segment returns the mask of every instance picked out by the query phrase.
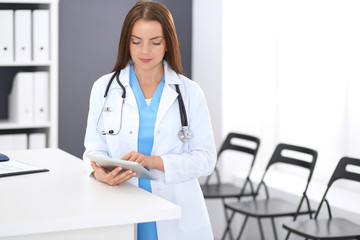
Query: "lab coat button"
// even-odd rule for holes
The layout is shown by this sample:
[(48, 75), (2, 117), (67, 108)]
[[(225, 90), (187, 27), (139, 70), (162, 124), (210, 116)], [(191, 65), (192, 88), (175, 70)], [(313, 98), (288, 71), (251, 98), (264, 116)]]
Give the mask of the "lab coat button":
[(159, 131), (158, 129), (157, 134), (160, 134), (160, 130)]
[(157, 192), (160, 192), (161, 190), (161, 188), (157, 188)]
[(130, 131), (129, 130), (129, 134), (132, 134), (134, 132)]

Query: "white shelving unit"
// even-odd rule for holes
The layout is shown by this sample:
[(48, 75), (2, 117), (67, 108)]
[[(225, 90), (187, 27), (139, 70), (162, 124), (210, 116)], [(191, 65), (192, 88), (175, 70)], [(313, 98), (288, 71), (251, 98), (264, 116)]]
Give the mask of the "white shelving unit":
[[(50, 17), (49, 30), (49, 60), (40, 62), (36, 61), (18, 62), (13, 61), (5, 62), (0, 62), (0, 88), (1, 88), (4, 81), (10, 82), (13, 79), (4, 79), (8, 74), (3, 73), (9, 72), (14, 73), (24, 71), (38, 71), (38, 69), (49, 72), (49, 86), (48, 90), (49, 102), (48, 104), (49, 108), (49, 120), (47, 123), (39, 124), (34, 123), (34, 124), (29, 123), (23, 124), (12, 122), (6, 119), (0, 119), (0, 134), (23, 133), (41, 132), (46, 133), (47, 139), (47, 147), (58, 147), (58, 64), (58, 22), (59, 0), (38, 0), (34, 1), (26, 0), (0, 0), (0, 10), (6, 10), (29, 9), (33, 10), (40, 9), (48, 9)], [(0, 110), (7, 106), (0, 102)]]

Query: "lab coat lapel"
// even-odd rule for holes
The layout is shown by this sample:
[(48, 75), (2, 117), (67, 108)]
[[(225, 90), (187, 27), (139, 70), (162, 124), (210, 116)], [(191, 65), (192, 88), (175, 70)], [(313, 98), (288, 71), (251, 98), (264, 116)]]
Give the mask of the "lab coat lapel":
[(167, 84), (164, 85), (162, 96), (161, 99), (159, 106), (158, 112), (155, 125), (155, 129), (157, 129), (159, 124), (165, 115), (168, 110), (172, 105), (176, 99), (178, 95), (176, 91), (173, 89)]
[(156, 131), (160, 123), (164, 117), (166, 113), (172, 105), (176, 99), (178, 95), (178, 94), (174, 88), (170, 87), (170, 85), (178, 84), (182, 84), (176, 72), (171, 69), (168, 65), (166, 61), (164, 61), (164, 62), (165, 84), (163, 90), (162, 96), (161, 99), (159, 106), (157, 117), (155, 125), (155, 129)]

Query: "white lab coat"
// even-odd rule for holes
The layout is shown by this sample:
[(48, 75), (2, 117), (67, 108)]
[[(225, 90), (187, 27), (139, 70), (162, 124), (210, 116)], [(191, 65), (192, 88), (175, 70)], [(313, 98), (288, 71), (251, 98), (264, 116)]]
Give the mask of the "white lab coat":
[[(192, 240), (203, 240), (214, 239), (204, 199), (197, 178), (208, 175), (213, 171), (216, 161), (216, 151), (210, 119), (206, 102), (204, 95), (198, 84), (175, 72), (164, 61), (165, 83), (155, 124), (152, 155), (162, 157), (165, 172), (152, 169), (151, 173), (157, 176), (159, 180), (151, 181), (151, 187), (153, 193), (180, 206), (182, 210), (181, 220), (157, 221), (158, 240)], [(91, 93), (89, 114), (85, 139), (84, 163), (88, 174), (92, 172), (90, 161), (85, 155), (89, 152), (106, 155), (115, 158), (120, 158), (131, 151), (137, 151), (137, 146), (139, 123), (139, 117), (136, 99), (129, 83), (130, 64), (120, 72), (120, 80), (126, 89), (126, 98), (123, 107), (123, 114), (120, 133), (116, 135), (101, 135), (96, 132), (96, 123), (100, 113), (104, 99), (103, 96), (107, 85), (112, 74), (104, 75), (95, 82)], [(119, 128), (119, 124), (122, 90), (114, 78), (109, 92), (106, 106), (111, 108), (112, 112), (104, 112), (99, 123), (99, 131), (112, 129), (116, 132)], [(181, 124), (177, 94), (174, 83), (179, 85), (186, 109), (190, 129), (193, 135), (192, 139), (187, 144), (178, 139), (178, 133), (181, 128)], [(133, 178), (128, 181), (136, 185), (139, 179)]]

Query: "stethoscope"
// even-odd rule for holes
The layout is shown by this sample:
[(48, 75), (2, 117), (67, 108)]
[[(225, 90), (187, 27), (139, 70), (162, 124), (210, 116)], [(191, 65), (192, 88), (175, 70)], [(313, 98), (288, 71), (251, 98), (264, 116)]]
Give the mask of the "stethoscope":
[[(106, 88), (104, 96), (104, 100), (101, 112), (100, 112), (96, 125), (96, 130), (99, 134), (106, 135), (116, 135), (120, 133), (123, 111), (123, 106), (125, 101), (126, 95), (126, 90), (122, 83), (119, 81), (120, 70), (117, 70), (112, 76)], [(108, 94), (109, 90), (114, 78), (116, 78), (116, 80), (118, 84), (122, 89), (122, 103), (120, 115), (119, 127), (118, 131), (111, 130), (105, 131), (106, 130), (100, 131), (99, 128), (99, 123), (103, 112), (110, 112), (113, 110), (110, 108), (105, 106), (106, 103), (108, 98)], [(179, 139), (183, 142), (187, 142), (188, 140), (192, 138), (192, 134), (188, 127), (188, 123), (187, 116), (182, 96), (178, 86), (176, 83), (175, 87), (178, 94), (178, 99), (180, 115), (182, 127), (178, 134)]]

